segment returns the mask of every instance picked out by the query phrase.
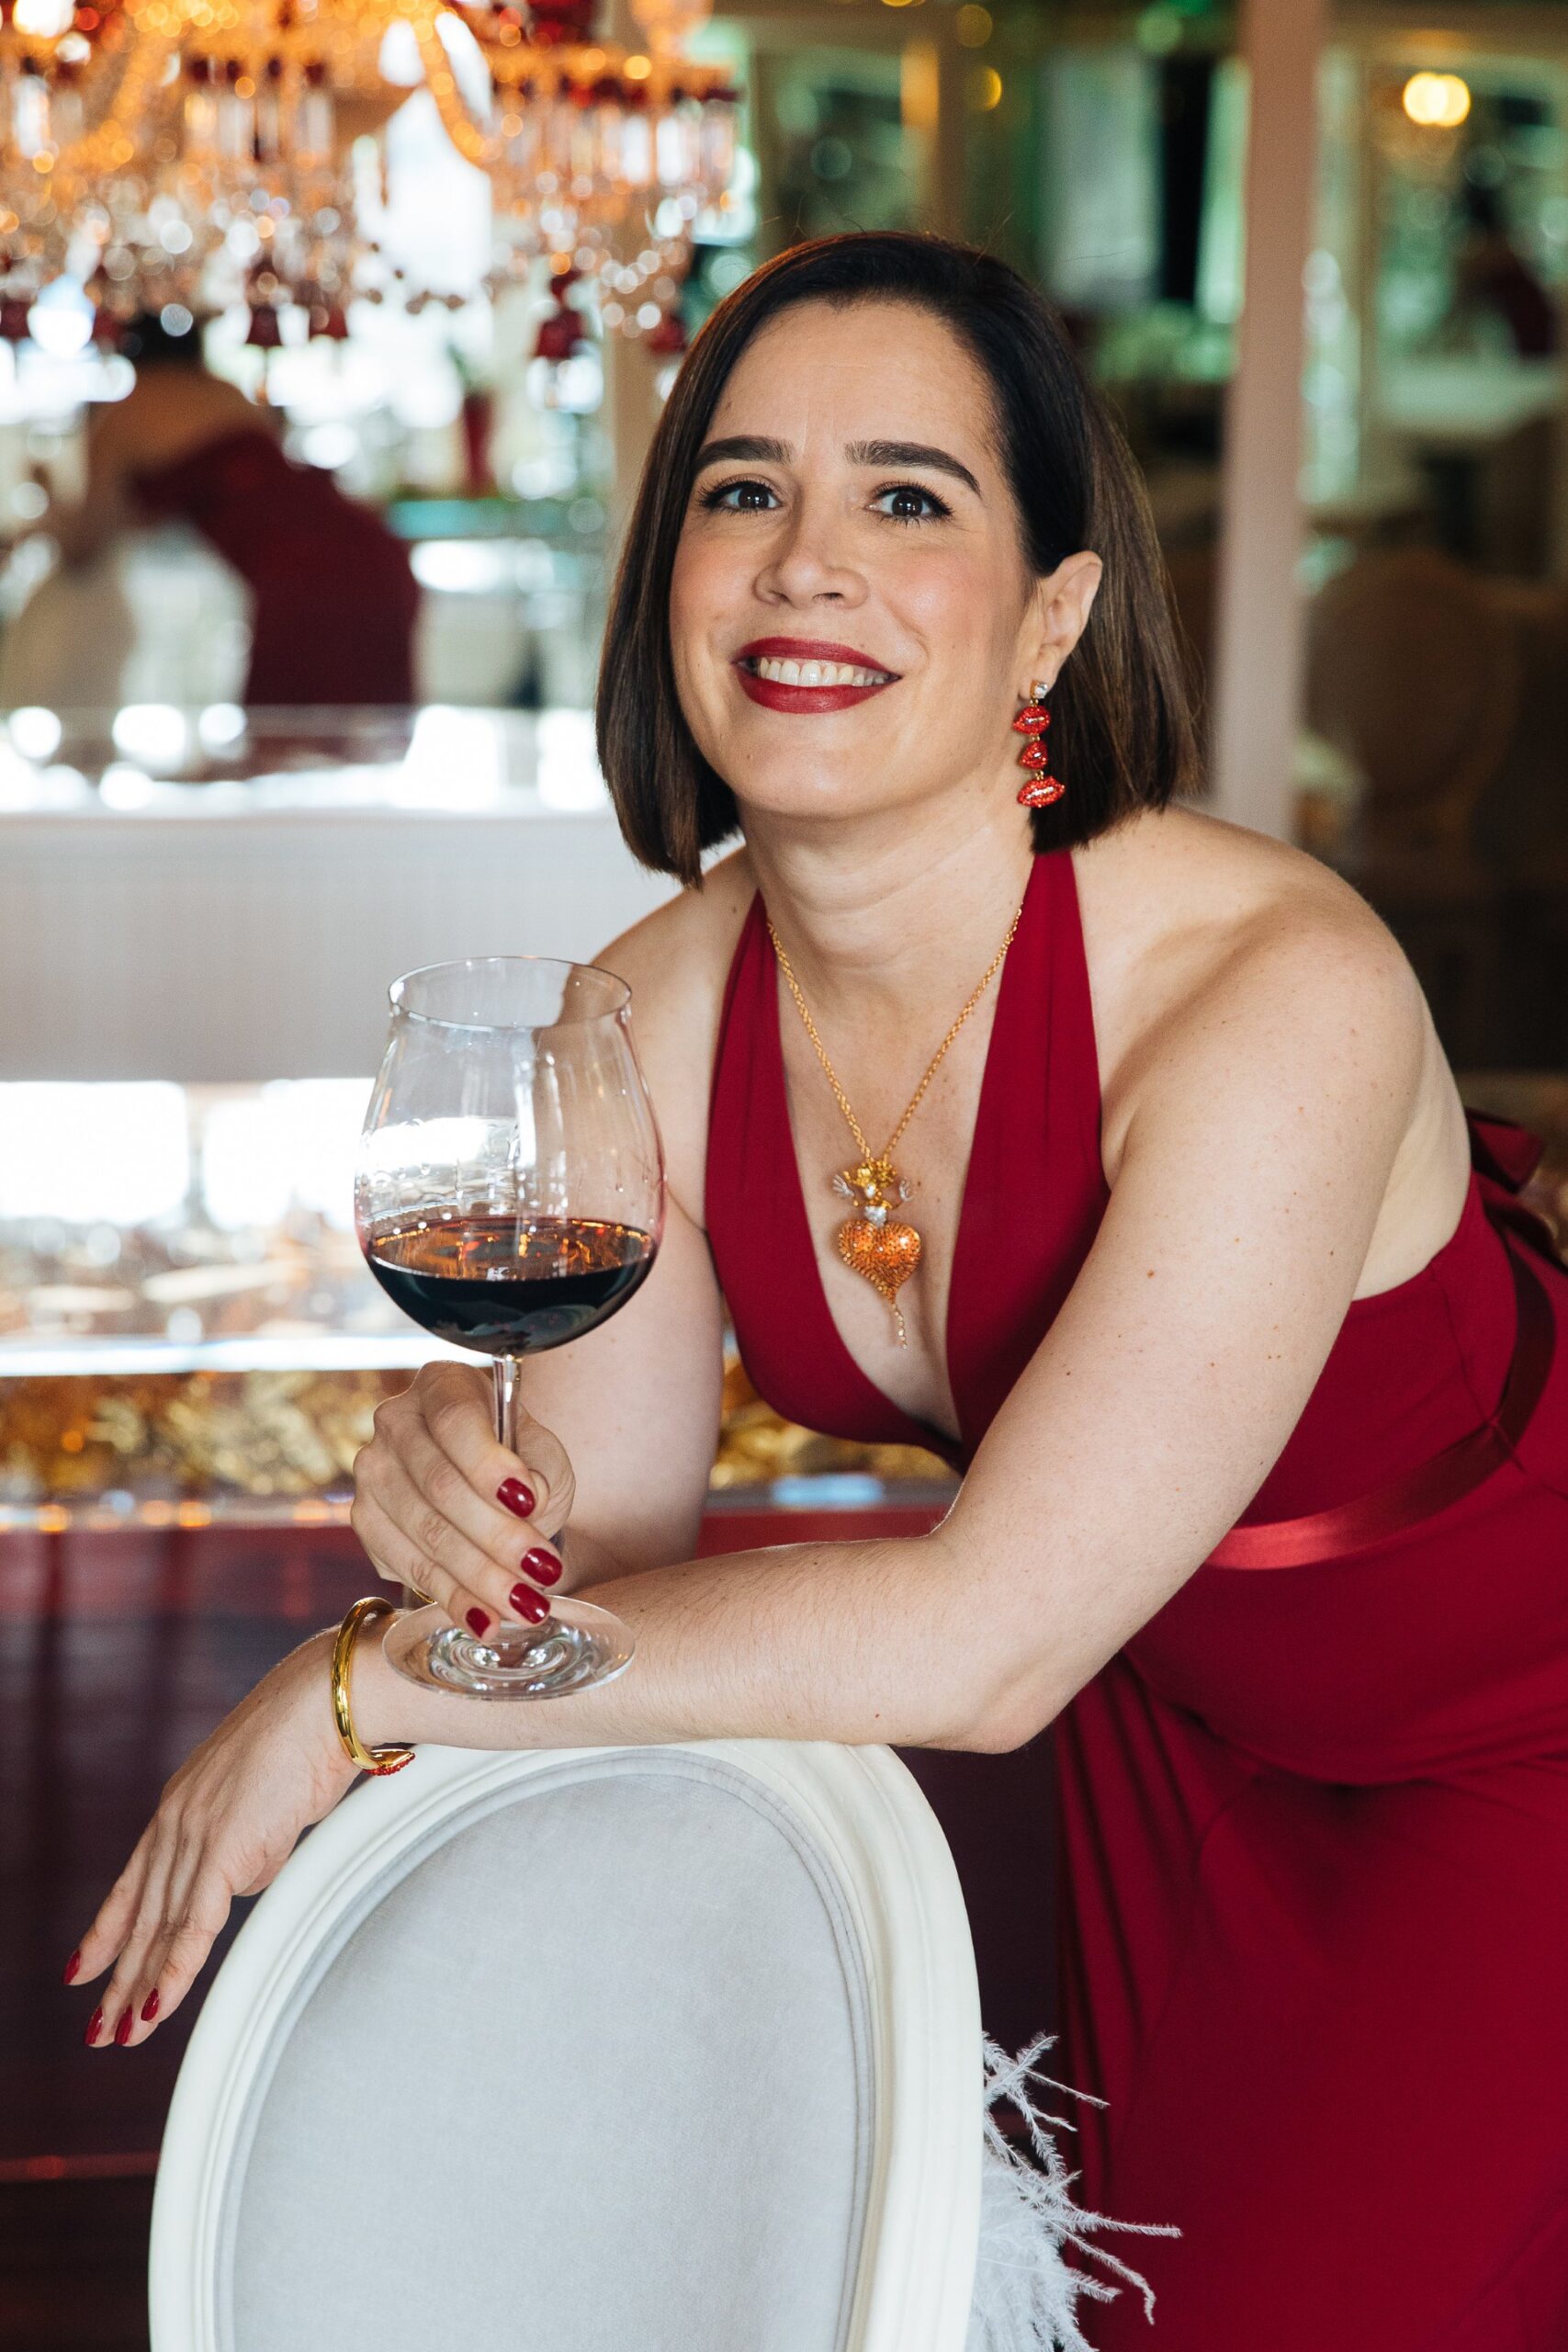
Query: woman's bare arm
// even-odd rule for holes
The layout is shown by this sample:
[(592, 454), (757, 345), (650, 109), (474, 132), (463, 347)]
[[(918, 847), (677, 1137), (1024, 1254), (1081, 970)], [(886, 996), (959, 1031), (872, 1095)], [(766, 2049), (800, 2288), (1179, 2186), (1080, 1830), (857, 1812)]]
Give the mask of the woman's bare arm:
[(85, 481), (80, 501), (51, 514), (42, 526), (59, 546), (62, 562), (69, 568), (85, 564), (95, 559), (107, 543), (135, 521), (134, 503), (128, 489), (128, 468), (136, 434), (121, 412), (130, 401), (96, 409), (87, 430)]
[[(422, 1690), (391, 1672), (375, 1638), (361, 1643), (353, 1682), (362, 1736), (485, 1747), (623, 1744), (738, 1735), (1003, 1749), (1027, 1741), (1195, 1569), (1250, 1498), (1293, 1428), (1351, 1299), (1415, 1101), (1427, 1023), (1408, 967), (1365, 917), (1246, 945), (1171, 1024), (1155, 1069), (1137, 1082), (1112, 1202), (1071, 1295), (985, 1439), (953, 1510), (930, 1537), (796, 1546), (658, 1566), (694, 1541), (717, 1418), (718, 1304), (704, 1242), (683, 1207), (674, 1215), (662, 1266), (611, 1328), (536, 1364), (537, 1394), (579, 1452), (585, 1498), (576, 1517), (608, 1578), (593, 1589), (636, 1628), (635, 1669), (612, 1685), (545, 1703), (502, 1706)], [(112, 1969), (97, 2031), (139, 2042), (185, 1997), (236, 1894), (258, 1891), (276, 1872), (302, 1827), (333, 1804), (355, 1777), (335, 1736), (328, 1694), (329, 1631), (302, 1643), (184, 1763), (83, 1940), (80, 1982)], [(431, 1367), (392, 1407), (399, 1440), (375, 1445), (355, 1514), (396, 1503), (368, 1545), (385, 1574), (416, 1582), (457, 1613), (460, 1577), (502, 1613), (521, 1547), (548, 1534), (572, 1499), (567, 1453), (548, 1428), (531, 1430), (526, 1465), (490, 1436), (484, 1382), (469, 1365)], [(525, 1467), (540, 1482), (537, 1526), (502, 1510), (495, 1486)], [(430, 1483), (430, 1498), (392, 1494), (411, 1474)]]
[[(637, 1668), (614, 1685), (536, 1707), (508, 1709), (415, 1690), (367, 1644), (355, 1681), (367, 1737), (481, 1746), (570, 1746), (739, 1735), (1005, 1749), (1030, 1738), (1200, 1565), (1253, 1496), (1299, 1419), (1350, 1302), (1416, 1092), (1426, 1024), (1409, 966), (1382, 931), (1360, 916), (1281, 925), (1239, 944), (1224, 967), (1181, 1012), (1139, 1092), (1108, 1214), (1070, 1297), (984, 1441), (952, 1512), (930, 1537), (790, 1546), (653, 1569), (595, 1589), (637, 1631)], [(416, 1558), (385, 1563), (443, 1596)]]

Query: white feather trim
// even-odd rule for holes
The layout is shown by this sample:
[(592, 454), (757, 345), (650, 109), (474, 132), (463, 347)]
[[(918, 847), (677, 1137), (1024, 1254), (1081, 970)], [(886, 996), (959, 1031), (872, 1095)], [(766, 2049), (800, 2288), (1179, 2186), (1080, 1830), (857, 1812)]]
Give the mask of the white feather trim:
[[(985, 2106), (980, 2239), (966, 2352), (1091, 2352), (1075, 2317), (1080, 2300), (1111, 2301), (1121, 2289), (1084, 2268), (1069, 2269), (1063, 2254), (1067, 2245), (1142, 2293), (1146, 2318), (1153, 2321), (1155, 2296), (1143, 2278), (1091, 2240), (1090, 2233), (1110, 2229), (1168, 2237), (1180, 2234), (1173, 2226), (1121, 2222), (1078, 2209), (1070, 2194), (1078, 2176), (1067, 2169), (1052, 2132), (1075, 2128), (1068, 2119), (1044, 2114), (1036, 2103), (1032, 2084), (1098, 2105), (1104, 2104), (1037, 2073), (1035, 2063), (1054, 2041), (1042, 2034), (1013, 2058), (987, 2037), (985, 2042)], [(1023, 2118), (1034, 2163), (1003, 2136), (994, 2111), (1004, 2101)]]

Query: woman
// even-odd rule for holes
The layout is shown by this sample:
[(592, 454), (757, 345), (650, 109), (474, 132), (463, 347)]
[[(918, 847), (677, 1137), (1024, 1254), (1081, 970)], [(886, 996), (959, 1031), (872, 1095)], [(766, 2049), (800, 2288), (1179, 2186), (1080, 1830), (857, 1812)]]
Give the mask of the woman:
[(52, 526), (68, 566), (91, 560), (118, 531), (151, 520), (182, 520), (196, 528), (244, 581), (252, 594), (252, 647), (243, 699), (251, 706), (405, 705), (414, 700), (412, 664), (418, 594), (406, 552), (378, 516), (346, 498), (328, 473), (289, 462), (279, 446), (273, 423), (233, 385), (206, 372), (197, 332), (171, 333), (151, 313), (133, 321), (124, 345), (137, 369), (132, 391), (98, 411), (89, 440), (86, 491), (80, 506)]
[[(623, 558), (600, 680), (601, 754), (633, 849), (692, 887), (604, 953), (627, 978), (670, 1159), (670, 1223), (647, 1287), (601, 1334), (527, 1367), (532, 1429), (521, 1460), (497, 1447), (477, 1373), (434, 1365), (388, 1407), (357, 1465), (355, 1526), (383, 1577), (412, 1581), (481, 1630), (498, 1612), (542, 1614), (570, 1518), (570, 1573), (634, 1625), (636, 1670), (583, 1696), (514, 1709), (417, 1690), (365, 1645), (354, 1685), (365, 1740), (541, 1746), (754, 1736), (901, 1743), (971, 1777), (953, 1833), (1056, 1733), (1066, 2077), (1109, 2103), (1083, 2121), (1085, 2197), (1100, 2210), (1182, 2228), (1145, 2257), (1171, 2352), (1430, 2352), (1561, 2344), (1568, 2310), (1562, 1952), (1568, 1931), (1568, 1362), (1560, 1341), (1568, 1275), (1473, 1136), (1403, 955), (1352, 890), (1296, 851), (1178, 805), (1191, 742), (1147, 513), (1130, 460), (1044, 306), (1001, 264), (934, 240), (875, 233), (797, 247), (738, 288), (698, 337), (660, 424)], [(101, 2019), (133, 2042), (186, 1991), (235, 1894), (258, 1888), (352, 1778), (329, 1717), (326, 1633), (287, 1658), (182, 1769), (82, 1948), (84, 1976), (112, 1971)], [(716, 1441), (724, 1303), (761, 1392), (820, 1429), (934, 1444), (966, 1475), (934, 1533), (691, 1560)], [(991, 1860), (1025, 1901), (1048, 1828), (1018, 1807)], [(1142, 2308), (1123, 2296), (1092, 2329), (1100, 2352), (1142, 2340)], [(700, 854), (739, 821), (745, 845), (698, 879)], [(1048, 691), (1051, 752), (1020, 770)], [(1044, 2000), (1048, 1954), (1012, 1931)]]

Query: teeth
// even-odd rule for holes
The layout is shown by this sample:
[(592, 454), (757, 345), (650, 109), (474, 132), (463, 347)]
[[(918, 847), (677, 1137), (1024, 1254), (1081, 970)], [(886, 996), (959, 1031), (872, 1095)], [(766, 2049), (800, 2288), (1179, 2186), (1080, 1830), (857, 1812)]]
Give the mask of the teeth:
[(798, 661), (771, 657), (757, 657), (750, 665), (755, 674), (772, 682), (807, 687), (878, 684), (891, 682), (891, 673), (846, 664), (815, 661)]

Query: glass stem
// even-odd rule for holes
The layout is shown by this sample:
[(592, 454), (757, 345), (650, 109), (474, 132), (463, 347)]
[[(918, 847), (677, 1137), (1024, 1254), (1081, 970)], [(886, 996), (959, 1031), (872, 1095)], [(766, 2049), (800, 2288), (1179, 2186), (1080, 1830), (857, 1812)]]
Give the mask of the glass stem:
[(518, 1359), (502, 1355), (493, 1361), (495, 1432), (501, 1444), (514, 1453), (519, 1452), (517, 1442), (519, 1408)]
[[(499, 1441), (510, 1452), (520, 1456), (519, 1424), (523, 1412), (519, 1390), (520, 1360), (503, 1355), (495, 1359), (493, 1364), (495, 1431)], [(527, 1645), (540, 1638), (540, 1628), (516, 1624), (515, 1631)]]

